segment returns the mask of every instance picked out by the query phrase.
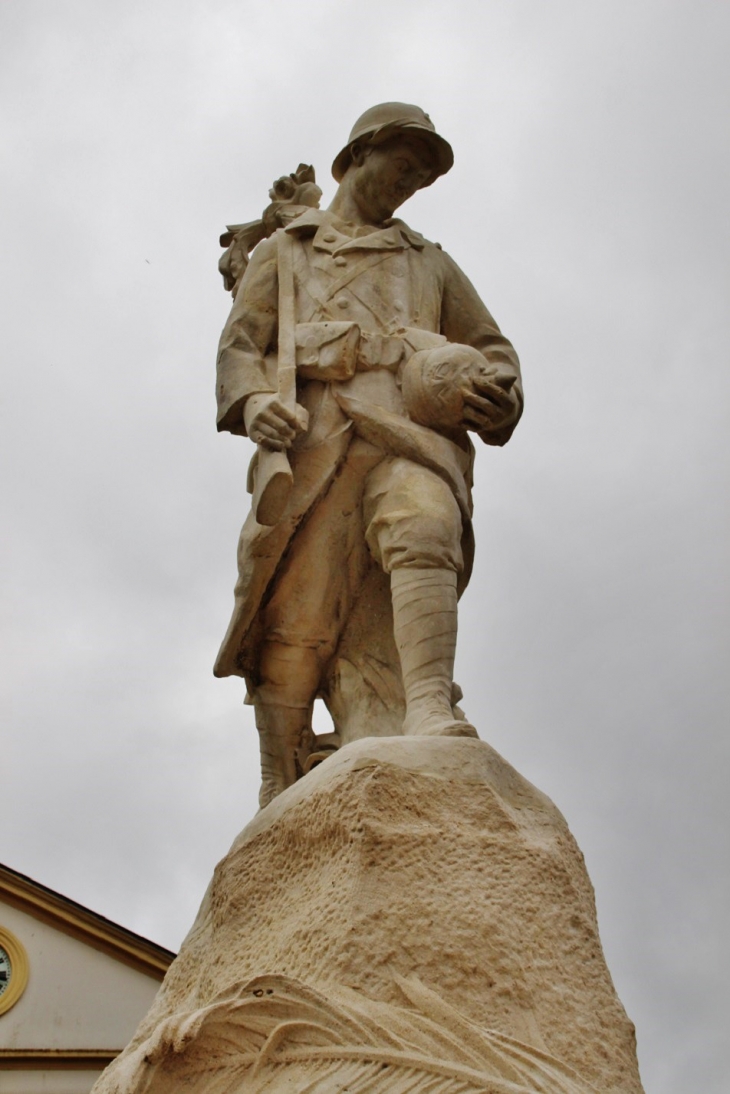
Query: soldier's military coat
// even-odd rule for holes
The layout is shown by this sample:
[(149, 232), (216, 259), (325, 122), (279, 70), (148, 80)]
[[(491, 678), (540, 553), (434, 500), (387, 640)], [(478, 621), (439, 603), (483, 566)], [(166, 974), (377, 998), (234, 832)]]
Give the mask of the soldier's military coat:
[[(216, 675), (240, 674), (255, 685), (260, 608), (276, 581), (277, 566), (299, 528), (325, 496), (357, 436), (389, 454), (406, 457), (430, 468), (450, 485), (462, 512), (465, 564), (459, 587), (468, 581), (471, 559), (470, 489), (473, 449), (466, 433), (448, 438), (408, 420), (398, 382), (402, 365), (413, 352), (448, 342), (468, 345), (479, 351), (497, 372), (515, 375), (511, 411), (497, 427), (480, 434), (486, 444), (501, 445), (509, 439), (522, 411), (522, 394), (517, 356), (464, 274), (447, 254), (397, 219), (380, 229), (346, 225), (326, 211), (310, 210), (255, 248), (221, 338), (217, 372), (218, 429), (245, 435), (243, 408), (249, 394), (277, 392), (276, 359), (278, 320), (277, 236), (286, 231), (293, 258), (297, 330), (297, 399), (309, 411), (309, 428), (289, 450), (295, 485), (284, 518), (273, 528), (261, 526), (249, 514), (240, 537), (234, 613), (216, 663)], [(354, 649), (345, 629), (340, 647), (346, 647), (346, 671), (368, 679), (368, 685), (388, 706), (398, 673), (394, 647), (380, 653)], [(339, 338), (350, 345), (352, 324), (359, 330), (354, 377), (340, 378), (321, 364), (318, 346), (330, 340), (330, 357)], [(367, 603), (360, 606), (360, 635), (365, 618), (389, 613), (387, 580), (382, 573), (360, 574)], [(329, 689), (339, 687), (344, 669), (341, 656)], [(356, 499), (351, 511), (341, 519), (358, 520)], [(331, 709), (343, 705), (331, 694)]]

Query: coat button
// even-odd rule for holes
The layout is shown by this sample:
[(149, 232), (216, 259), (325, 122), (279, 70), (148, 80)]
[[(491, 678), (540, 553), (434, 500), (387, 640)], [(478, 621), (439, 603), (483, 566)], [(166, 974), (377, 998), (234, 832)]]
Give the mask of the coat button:
[(337, 256), (334, 260), (335, 265), (339, 267), (344, 267), (347, 263), (347, 259), (343, 256)]
[(344, 296), (340, 296), (336, 301), (337, 307), (341, 309), (345, 309), (349, 307), (349, 300)]
[(324, 242), (330, 243), (334, 243), (337, 238), (335, 234), (331, 232), (327, 232), (323, 237)]

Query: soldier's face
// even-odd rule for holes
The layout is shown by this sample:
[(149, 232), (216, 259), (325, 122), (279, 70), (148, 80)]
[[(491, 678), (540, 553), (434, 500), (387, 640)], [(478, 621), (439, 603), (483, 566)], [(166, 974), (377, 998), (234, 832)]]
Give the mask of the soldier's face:
[(434, 168), (431, 153), (425, 142), (409, 135), (394, 137), (380, 144), (362, 149), (361, 158), (353, 181), (358, 203), (379, 221), (386, 219), (432, 177)]

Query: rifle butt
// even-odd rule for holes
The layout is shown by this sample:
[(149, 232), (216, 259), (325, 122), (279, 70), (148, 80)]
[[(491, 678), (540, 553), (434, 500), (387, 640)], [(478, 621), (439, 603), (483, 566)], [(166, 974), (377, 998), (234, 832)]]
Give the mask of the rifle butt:
[(260, 447), (259, 451), (252, 502), (252, 509), (257, 523), (267, 526), (273, 526), (281, 519), (289, 499), (293, 484), (293, 476), (287, 455), (282, 451), (274, 451)]

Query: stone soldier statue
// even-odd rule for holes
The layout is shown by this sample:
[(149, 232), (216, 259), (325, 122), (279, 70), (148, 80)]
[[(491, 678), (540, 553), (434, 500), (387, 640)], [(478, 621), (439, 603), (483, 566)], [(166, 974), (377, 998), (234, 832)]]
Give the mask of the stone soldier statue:
[[(331, 170), (340, 187), (327, 211), (314, 207), (319, 192), (310, 169), (276, 183), (268, 225), (237, 283), (235, 301), (220, 342), (217, 373), (218, 429), (249, 436), (259, 446), (249, 475), (255, 503), (240, 536), (234, 612), (214, 669), (217, 676), (245, 676), (261, 740), (262, 807), (309, 768), (324, 750), (363, 736), (403, 734), (477, 736), (456, 705), (460, 694), (453, 684), (458, 598), (468, 582), (474, 551), (470, 517), (473, 452), (469, 431), (490, 445), (506, 444), (523, 410), (518, 358), (469, 281), (440, 246), (430, 243), (393, 214), (417, 189), (431, 184), (453, 166), (453, 152), (420, 107), (393, 102), (371, 108), (357, 122)], [(313, 700), (322, 696), (333, 718), (335, 733), (315, 738), (311, 726)], [(271, 212), (291, 202), (272, 226)]]

